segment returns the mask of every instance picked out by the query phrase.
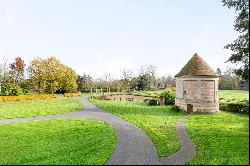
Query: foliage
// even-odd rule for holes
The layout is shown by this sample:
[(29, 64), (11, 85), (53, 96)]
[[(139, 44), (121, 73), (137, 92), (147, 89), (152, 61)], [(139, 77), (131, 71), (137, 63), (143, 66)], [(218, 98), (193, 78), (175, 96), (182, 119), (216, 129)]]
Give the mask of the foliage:
[(159, 105), (158, 104), (158, 100), (152, 99), (150, 99), (148, 104), (151, 106)]
[(133, 72), (131, 70), (127, 69), (122, 69), (121, 72), (121, 78), (119, 86), (119, 90), (122, 91), (129, 92), (132, 90), (131, 86), (132, 88), (132, 84)]
[(23, 60), (19, 57), (15, 58), (15, 61), (8, 66), (6, 61), (2, 64), (0, 64), (0, 95), (3, 96), (22, 95), (27, 93), (29, 92), (25, 89), (24, 70), (25, 64)]
[(81, 96), (81, 92), (76, 92), (78, 93), (64, 93), (64, 97), (74, 97)]
[(18, 101), (27, 100), (31, 100), (46, 99), (57, 98), (57, 95), (55, 94), (34, 94), (32, 95), (28, 95), (12, 96), (0, 96), (0, 102), (11, 102)]
[(132, 78), (131, 79), (129, 87), (130, 91), (139, 90), (139, 91), (144, 90), (148, 90), (155, 89), (156, 83), (156, 66), (151, 65), (141, 66), (141, 69), (139, 75)]
[(166, 76), (168, 77), (164, 77), (164, 76), (160, 78), (160, 82), (164, 83), (163, 84), (163, 86), (164, 88), (169, 87), (175, 86), (175, 79), (170, 75)]
[(249, 112), (249, 91), (237, 90), (221, 90), (219, 91), (220, 103), (220, 110), (232, 112), (236, 112), (246, 114), (250, 113)]
[(17, 57), (16, 59), (15, 57), (15, 62), (11, 63), (10, 66), (10, 72), (9, 70), (10, 76), (13, 80), (14, 85), (15, 85), (21, 82), (24, 78), (24, 72), (25, 64), (21, 57)]
[(0, 103), (0, 119), (6, 119), (17, 118), (28, 117), (39, 116), (48, 115), (59, 114), (78, 111), (83, 109), (83, 106), (79, 100), (71, 99), (47, 99), (49, 100), (31, 101), (26, 101), (11, 103)]
[(42, 92), (44, 91), (48, 93), (55, 93), (56, 91), (67, 92), (72, 92), (76, 91), (77, 84), (76, 86), (76, 84), (77, 76), (74, 70), (67, 66), (63, 64), (58, 60), (54, 57), (49, 57), (51, 58), (44, 59), (38, 58), (34, 60), (30, 63), (29, 69), (29, 79), (31, 84), (31, 88), (35, 91)]
[(94, 88), (94, 82), (91, 76), (86, 74), (83, 74), (83, 76), (78, 75), (77, 81), (78, 89), (77, 87), (78, 91), (83, 92), (90, 92), (90, 89)]
[(69, 118), (67, 119), (58, 119), (27, 122), (7, 124), (0, 127), (0, 141), (1, 139), (0, 148), (0, 163), (4, 165), (104, 165), (106, 161), (110, 158), (115, 147), (117, 138), (114, 130), (107, 124), (98, 120), (78, 118)]
[(249, 102), (239, 102), (237, 103), (220, 103), (220, 110), (232, 112), (247, 114), (249, 114)]
[(171, 105), (171, 110), (176, 112), (180, 112), (181, 110), (182, 109), (178, 106), (177, 105), (173, 105), (172, 107)]
[(232, 68), (228, 68), (222, 73), (221, 69), (219, 68), (217, 68), (217, 74), (221, 75), (220, 76), (219, 83), (219, 87), (217, 87), (221, 90), (232, 90), (239, 89), (246, 90), (248, 89), (248, 85), (245, 83), (244, 85), (244, 80), (240, 79), (241, 78), (234, 73), (234, 69)]
[(165, 104), (168, 105), (174, 105), (175, 103), (175, 88), (171, 87), (167, 87), (169, 88), (165, 88), (167, 89), (163, 91), (159, 94), (159, 97), (163, 97), (165, 100)]
[(245, 115), (232, 113), (228, 112), (221, 112), (216, 114), (192, 114), (186, 122), (187, 130), (190, 135), (196, 146), (196, 154), (187, 164), (194, 165), (249, 165), (249, 117)]
[(169, 110), (172, 108), (169, 106), (156, 106), (152, 107), (142, 102), (128, 101), (99, 100), (93, 99), (90, 101), (92, 102), (101, 108), (118, 116), (136, 125), (144, 130), (149, 136), (151, 138), (157, 149), (159, 156), (167, 156), (178, 151), (181, 145), (177, 137), (176, 132), (176, 123), (183, 113), (181, 112), (176, 112)]
[(249, 0), (222, 0), (223, 6), (227, 6), (230, 10), (230, 8), (234, 8), (237, 13), (237, 15), (234, 23), (234, 29), (241, 34), (240, 35), (240, 36), (230, 44), (226, 45), (225, 48), (230, 50), (234, 52), (233, 53), (228, 60), (229, 61), (233, 63), (242, 63), (242, 65), (239, 69), (235, 70), (236, 74), (243, 77), (243, 79), (249, 80)]

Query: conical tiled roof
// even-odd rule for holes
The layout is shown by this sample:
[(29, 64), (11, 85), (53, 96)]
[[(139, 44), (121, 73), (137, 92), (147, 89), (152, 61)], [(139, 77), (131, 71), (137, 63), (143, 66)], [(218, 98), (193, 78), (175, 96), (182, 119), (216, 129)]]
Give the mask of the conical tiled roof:
[(207, 76), (218, 77), (218, 76), (214, 70), (196, 53), (195, 53), (191, 59), (188, 62), (181, 70), (178, 74), (175, 75), (175, 77), (190, 76)]

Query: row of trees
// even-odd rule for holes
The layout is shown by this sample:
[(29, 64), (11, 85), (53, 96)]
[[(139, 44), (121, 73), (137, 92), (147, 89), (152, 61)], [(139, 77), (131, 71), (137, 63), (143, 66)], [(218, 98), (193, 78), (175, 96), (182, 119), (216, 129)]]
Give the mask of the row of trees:
[(4, 96), (13, 95), (27, 94), (31, 92), (43, 93), (70, 92), (77, 92), (77, 85), (76, 81), (77, 79), (77, 75), (75, 71), (69, 67), (63, 64), (58, 60), (54, 56), (46, 59), (39, 58), (32, 60), (26, 69), (26, 65), (21, 57), (17, 57), (14, 62), (8, 65), (6, 61), (0, 65), (0, 95), (6, 95)]
[[(74, 70), (62, 63), (54, 57), (52, 57), (45, 59), (37, 58), (30, 62), (29, 66), (26, 67), (23, 58), (17, 57), (12, 63), (8, 64), (6, 62), (1, 64), (0, 69), (0, 95), (14, 95), (27, 94), (31, 92), (44, 93), (57, 93), (74, 92), (78, 91), (83, 92), (96, 92), (97, 90), (105, 92), (128, 92), (144, 90), (153, 90), (164, 89), (167, 87), (175, 86), (175, 79), (171, 76), (164, 77), (159, 77), (155, 74), (157, 70), (156, 66), (150, 65), (146, 66), (142, 66), (138, 74), (134, 74), (132, 70), (126, 69), (121, 70), (121, 75), (120, 79), (113, 79), (111, 74), (107, 73), (97, 79), (93, 79), (90, 75), (84, 74), (81, 76), (76, 74)], [(248, 89), (248, 85), (246, 81), (245, 82), (238, 76), (234, 73), (234, 69), (229, 68), (223, 72), (218, 67), (217, 72), (220, 76), (219, 89)]]
[(48, 59), (37, 58), (31, 61), (28, 66), (21, 57), (16, 57), (13, 63), (7, 63), (7, 60), (4, 60), (0, 65), (0, 95), (6, 96), (13, 95), (17, 95), (33, 93), (55, 93), (74, 92), (78, 91), (83, 92), (93, 92), (102, 89), (106, 92), (117, 91), (121, 92), (125, 91), (127, 92), (143, 90), (150, 90), (163, 89), (169, 86), (174, 86), (174, 79), (172, 76), (164, 77), (160, 77), (160, 78), (156, 76), (156, 66), (150, 65), (142, 66), (139, 72), (136, 76), (131, 70), (127, 69), (123, 69), (121, 72), (121, 79), (113, 79), (110, 73), (103, 74), (105, 75), (97, 79), (93, 79), (90, 75), (84, 74), (81, 76), (76, 74), (76, 72), (71, 68), (63, 64), (57, 59), (54, 57), (46, 58)]
[(246, 80), (242, 80), (240, 76), (236, 75), (235, 70), (236, 69), (231, 68), (227, 68), (226, 70), (222, 72), (220, 68), (217, 68), (217, 73), (220, 77), (219, 84), (219, 89), (224, 90), (247, 90), (249, 89), (248, 84)]
[(135, 75), (132, 70), (126, 69), (122, 69), (121, 71), (121, 75), (120, 79), (113, 79), (110, 73), (107, 73), (103, 76), (97, 79), (93, 79), (90, 75), (84, 74), (82, 76), (78, 76), (77, 85), (78, 83), (78, 90), (82, 92), (90, 92), (97, 91), (97, 89), (102, 89), (106, 92), (112, 92), (116, 91), (121, 92), (128, 92), (144, 90), (152, 90), (163, 89), (169, 86), (175, 86), (175, 82), (173, 77), (169, 75), (170, 76), (164, 77), (157, 77), (156, 74), (156, 66), (150, 65), (144, 65), (146, 66), (141, 66), (141, 68), (139, 72), (139, 74)]

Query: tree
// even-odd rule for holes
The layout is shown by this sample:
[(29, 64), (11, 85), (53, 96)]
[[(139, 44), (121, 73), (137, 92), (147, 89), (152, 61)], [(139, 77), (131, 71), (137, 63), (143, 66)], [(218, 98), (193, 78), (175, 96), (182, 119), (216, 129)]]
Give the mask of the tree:
[(131, 70), (127, 69), (122, 69), (121, 72), (120, 88), (121, 92), (122, 90), (126, 91), (130, 91), (131, 90), (130, 86), (132, 77), (133, 76), (133, 72)]
[(240, 76), (244, 79), (248, 80), (249, 78), (249, 0), (222, 0), (223, 6), (227, 6), (230, 10), (230, 8), (234, 8), (237, 13), (237, 15), (234, 23), (234, 29), (241, 34), (240, 35), (240, 36), (230, 44), (227, 45), (223, 48), (229, 49), (233, 52), (231, 56), (229, 58), (227, 62), (229, 61), (232, 63), (242, 63), (241, 67), (237, 69), (235, 69), (235, 73), (239, 76)]
[(78, 86), (78, 91), (85, 92), (89, 92), (89, 90), (91, 90), (94, 86), (94, 82), (91, 76), (84, 73), (83, 76), (78, 76), (77, 82)]
[(0, 65), (0, 95), (11, 95), (9, 91), (11, 87), (11, 79), (9, 75), (9, 70), (7, 64), (7, 59), (3, 59), (3, 61)]
[(155, 88), (156, 80), (156, 66), (152, 65), (147, 66), (147, 65), (145, 66), (141, 66), (141, 69), (139, 75), (137, 79), (137, 86), (138, 90), (149, 90)]
[(75, 71), (71, 68), (64, 65), (63, 67), (65, 71), (65, 72), (59, 80), (59, 86), (58, 90), (62, 92), (76, 92), (77, 88), (76, 79), (77, 81), (77, 75)]
[(217, 67), (216, 72), (220, 77), (222, 73), (222, 72), (220, 68), (218, 68)]
[(14, 84), (15, 86), (15, 84), (19, 84), (23, 79), (24, 81), (24, 72), (25, 64), (21, 57), (16, 57), (15, 60), (15, 62), (11, 63), (10, 66), (10, 70), (9, 72), (11, 77), (12, 77)]
[(28, 69), (29, 73), (29, 78), (31, 86), (32, 89), (36, 91), (42, 92), (44, 91), (50, 93), (54, 93), (58, 91), (63, 92), (72, 92), (76, 91), (77, 84), (76, 86), (76, 84), (77, 76), (75, 71), (69, 67), (63, 64), (58, 60), (54, 57), (49, 57), (51, 58), (44, 59), (38, 58), (32, 61)]
[(29, 66), (28, 69), (30, 84), (30, 88), (35, 91), (41, 92), (45, 91), (45, 86), (46, 80), (45, 75), (46, 69), (46, 65), (44, 60), (40, 58), (37, 58), (32, 61), (31, 61)]
[(228, 68), (222, 73), (221, 73), (219, 81), (219, 89), (224, 90), (230, 90), (237, 89), (241, 88), (239, 86), (240, 80), (239, 76), (238, 76), (234, 73), (234, 69), (230, 68)]
[(112, 80), (111, 74), (109, 73), (105, 73), (104, 76), (103, 81), (105, 82), (103, 82), (106, 89), (107, 90), (105, 91), (110, 93), (110, 88)]

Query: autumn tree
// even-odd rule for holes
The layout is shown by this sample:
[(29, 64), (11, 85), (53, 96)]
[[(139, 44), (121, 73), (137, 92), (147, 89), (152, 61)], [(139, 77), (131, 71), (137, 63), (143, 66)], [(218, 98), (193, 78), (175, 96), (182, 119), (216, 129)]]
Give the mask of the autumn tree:
[(35, 91), (41, 92), (45, 91), (45, 86), (46, 80), (45, 75), (46, 69), (46, 65), (44, 60), (40, 58), (37, 58), (32, 61), (31, 61), (29, 66), (28, 69), (30, 84), (30, 88)]
[(11, 77), (12, 77), (14, 84), (14, 85), (20, 83), (23, 79), (24, 81), (24, 72), (25, 64), (21, 57), (16, 57), (14, 62), (10, 64), (10, 70), (9, 72)]
[(29, 77), (31, 84), (32, 89), (41, 92), (45, 91), (46, 92), (51, 93), (55, 93), (56, 91), (67, 92), (71, 92), (75, 91), (77, 86), (76, 84), (77, 76), (75, 71), (62, 63), (54, 57), (49, 57), (51, 58), (44, 59), (38, 58), (32, 61), (28, 69), (29, 73)]

